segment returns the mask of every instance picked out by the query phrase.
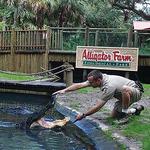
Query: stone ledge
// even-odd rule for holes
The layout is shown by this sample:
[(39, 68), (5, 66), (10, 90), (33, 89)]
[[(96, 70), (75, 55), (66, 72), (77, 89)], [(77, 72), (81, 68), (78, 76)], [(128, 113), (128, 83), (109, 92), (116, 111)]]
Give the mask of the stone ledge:
[[(111, 140), (107, 138), (103, 131), (104, 129), (106, 132), (107, 126), (100, 124), (99, 124), (94, 120), (90, 117), (88, 117), (80, 121), (78, 121), (74, 124), (83, 131), (93, 142), (96, 150), (120, 150), (120, 144), (119, 144), (115, 141)], [(66, 107), (57, 102), (55, 108), (56, 106), (56, 110), (65, 116), (70, 116), (72, 123), (75, 119), (75, 117), (79, 112), (75, 110), (68, 107)], [(103, 128), (100, 127), (104, 126), (103, 127)]]

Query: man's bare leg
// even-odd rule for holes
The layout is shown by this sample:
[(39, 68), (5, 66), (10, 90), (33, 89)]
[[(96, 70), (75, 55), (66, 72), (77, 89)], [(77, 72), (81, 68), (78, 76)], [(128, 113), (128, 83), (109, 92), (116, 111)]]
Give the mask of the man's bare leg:
[(126, 117), (126, 113), (120, 112), (116, 111), (118, 110), (113, 109), (111, 113), (111, 117), (115, 119), (121, 119), (125, 117)]
[(127, 113), (128, 108), (130, 104), (130, 100), (132, 92), (131, 91), (130, 87), (126, 86), (123, 87), (122, 96), (122, 112)]

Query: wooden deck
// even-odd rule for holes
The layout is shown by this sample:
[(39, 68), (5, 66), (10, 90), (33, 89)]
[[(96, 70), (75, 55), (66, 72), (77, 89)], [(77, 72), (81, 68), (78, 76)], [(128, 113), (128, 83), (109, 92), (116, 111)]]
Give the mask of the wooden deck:
[[(129, 35), (132, 33), (123, 29), (112, 29), (90, 28), (49, 28), (46, 30), (18, 30), (0, 31), (0, 70), (5, 70), (28, 73), (33, 73), (40, 72), (42, 68), (51, 69), (51, 64), (57, 62), (62, 64), (66, 62), (75, 64), (76, 58), (76, 54), (75, 47), (78, 45), (82, 46), (86, 45), (93, 46), (112, 46), (117, 47), (122, 46), (126, 47), (131, 45), (131, 38)], [(150, 66), (150, 55), (139, 55), (139, 66)], [(134, 45), (136, 45), (137, 40), (134, 40)], [(72, 43), (72, 41), (76, 41)]]

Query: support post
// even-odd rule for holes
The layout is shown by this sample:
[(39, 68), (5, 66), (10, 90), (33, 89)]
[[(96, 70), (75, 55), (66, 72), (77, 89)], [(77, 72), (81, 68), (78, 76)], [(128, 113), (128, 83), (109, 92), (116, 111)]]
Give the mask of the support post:
[(134, 31), (134, 47), (138, 47), (138, 32), (136, 31)]
[[(85, 46), (89, 46), (89, 29), (90, 28), (86, 27), (85, 32)], [(83, 76), (82, 77), (83, 81), (84, 81), (87, 75), (87, 70), (85, 68), (83, 71)], [(96, 32), (96, 37), (94, 38), (97, 38), (98, 34), (98, 32)], [(95, 44), (97, 44), (96, 42)], [(96, 41), (97, 43), (97, 40)]]
[(99, 31), (97, 30), (96, 29), (95, 36), (95, 46), (99, 45), (98, 44), (98, 35)]
[(85, 30), (85, 46), (88, 46), (89, 44), (89, 30), (88, 26)]
[(85, 68), (83, 71), (83, 81), (85, 81), (87, 77), (87, 70)]
[[(127, 43), (127, 47), (132, 47), (133, 45), (133, 40), (132, 42), (133, 38), (133, 27), (131, 26), (128, 31), (128, 36)], [(125, 72), (125, 77), (128, 78), (129, 78), (130, 74), (129, 72)]]
[(60, 31), (60, 49), (63, 50), (63, 27)]
[(73, 71), (74, 69), (72, 65), (66, 62), (65, 64), (64, 64), (66, 69), (64, 73), (66, 73), (64, 75), (65, 79), (64, 79), (66, 83), (66, 85), (67, 87), (73, 84)]
[(127, 47), (132, 47), (133, 45), (133, 27), (131, 26), (128, 31), (128, 36), (127, 43)]
[(48, 69), (48, 52), (50, 47), (51, 39), (51, 30), (48, 26), (47, 31), (46, 45), (45, 56), (44, 63), (44, 67), (47, 71)]

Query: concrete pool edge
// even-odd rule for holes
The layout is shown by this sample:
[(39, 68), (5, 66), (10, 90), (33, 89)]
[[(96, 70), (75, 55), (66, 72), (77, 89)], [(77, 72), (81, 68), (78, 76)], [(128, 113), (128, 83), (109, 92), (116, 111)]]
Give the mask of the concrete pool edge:
[[(104, 124), (103, 123), (101, 124), (97, 123), (97, 122), (89, 117), (84, 119), (75, 123), (75, 125), (83, 131), (92, 141), (94, 145), (96, 150), (107, 150), (105, 149), (114, 150), (122, 149), (120, 148), (121, 144), (118, 141), (114, 140), (103, 139), (104, 138), (106, 138), (106, 135), (104, 136), (101, 135), (106, 133), (103, 132), (105, 131), (109, 128)], [(71, 121), (72, 123), (75, 119), (75, 117), (79, 112), (69, 107), (64, 106), (60, 103), (56, 102), (56, 104), (55, 106), (57, 111), (63, 115), (65, 116), (69, 116), (71, 117)]]
[[(100, 130), (102, 130), (105, 135), (107, 131), (110, 131), (110, 135), (112, 139), (117, 142), (117, 144), (121, 145), (120, 146), (120, 150), (122, 146), (123, 147), (129, 150), (140, 150), (141, 148), (141, 143), (137, 141), (133, 140), (135, 139), (130, 139), (127, 137), (123, 135), (118, 131), (114, 131), (113, 132), (112, 127), (111, 125), (107, 125), (104, 123), (92, 117), (86, 117), (88, 118), (83, 120), (89, 121), (96, 125), (99, 129)], [(76, 110), (71, 108), (67, 106), (64, 106), (64, 104), (60, 102), (58, 103), (57, 101), (56, 105), (60, 106), (57, 108), (61, 107), (67, 111), (69, 112), (67, 113), (66, 113), (61, 110), (60, 113), (61, 113), (66, 116), (69, 115), (69, 116), (73, 114), (74, 118), (76, 114), (81, 113), (77, 111)], [(78, 125), (77, 123), (74, 125)], [(93, 141), (96, 142), (98, 141)], [(59, 112), (59, 109), (58, 110)]]

